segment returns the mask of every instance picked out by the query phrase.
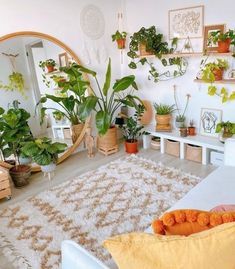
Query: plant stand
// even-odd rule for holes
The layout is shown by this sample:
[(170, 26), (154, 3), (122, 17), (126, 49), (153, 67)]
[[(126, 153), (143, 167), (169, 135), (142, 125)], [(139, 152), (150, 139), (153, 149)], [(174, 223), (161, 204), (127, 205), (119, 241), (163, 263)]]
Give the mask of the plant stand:
[(106, 134), (102, 136), (98, 136), (97, 141), (97, 145), (98, 151), (105, 155), (106, 156), (110, 155), (114, 153), (118, 152), (117, 135), (117, 131), (116, 127), (113, 127), (109, 129)]
[(8, 200), (11, 199), (11, 195), (10, 180), (9, 180), (10, 178), (8, 173), (5, 169), (1, 168), (0, 169), (0, 199), (7, 198)]

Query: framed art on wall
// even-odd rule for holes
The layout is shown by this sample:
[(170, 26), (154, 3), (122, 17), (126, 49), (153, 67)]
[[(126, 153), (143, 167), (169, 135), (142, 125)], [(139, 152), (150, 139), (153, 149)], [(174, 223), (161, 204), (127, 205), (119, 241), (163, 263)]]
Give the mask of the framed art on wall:
[(169, 39), (173, 39), (174, 37), (178, 37), (179, 39), (194, 38), (202, 38), (203, 36), (204, 18), (204, 6), (196, 6), (192, 7), (184, 8), (181, 9), (169, 10), (168, 14), (169, 32)]
[(208, 46), (208, 39), (210, 32), (215, 31), (221, 31), (219, 32), (224, 33), (225, 29), (225, 24), (220, 24), (216, 25), (211, 25), (205, 26), (204, 31), (204, 36), (203, 47), (203, 51), (217, 52), (218, 48), (218, 45), (216, 44), (210, 44), (212, 45)]
[(59, 54), (59, 63), (60, 67), (64, 67), (68, 66), (69, 62), (68, 61), (68, 55), (66, 52), (64, 53)]
[(222, 110), (215, 109), (209, 108), (201, 108), (200, 127), (200, 134), (202, 135), (214, 137), (218, 137), (218, 133), (215, 132), (217, 124), (222, 121)]

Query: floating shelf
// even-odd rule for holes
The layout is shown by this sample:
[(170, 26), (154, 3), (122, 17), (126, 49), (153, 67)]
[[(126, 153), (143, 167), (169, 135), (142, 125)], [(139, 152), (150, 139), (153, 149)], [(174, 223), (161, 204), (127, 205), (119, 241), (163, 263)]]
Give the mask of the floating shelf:
[[(213, 84), (235, 84), (235, 79), (222, 79), (224, 80), (214, 81)], [(211, 82), (206, 82), (200, 79), (194, 79), (194, 82), (199, 83), (205, 83), (207, 84)]]
[(65, 74), (59, 70), (54, 71), (49, 73), (44, 74), (47, 76), (51, 76), (61, 74)]
[[(164, 54), (162, 56), (163, 58), (176, 57), (202, 57), (207, 55), (212, 56), (228, 56), (228, 57), (233, 55), (235, 53), (230, 52), (226, 53), (210, 52), (207, 54), (206, 55), (202, 52), (195, 52), (193, 53), (180, 53)], [(155, 55), (139, 55), (139, 58), (151, 58), (156, 57)]]

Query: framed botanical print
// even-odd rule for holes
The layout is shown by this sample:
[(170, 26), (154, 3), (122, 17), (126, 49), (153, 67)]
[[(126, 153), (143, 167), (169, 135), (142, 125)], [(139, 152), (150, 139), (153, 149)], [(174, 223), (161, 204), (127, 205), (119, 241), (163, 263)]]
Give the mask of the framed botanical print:
[(204, 6), (193, 6), (195, 7), (191, 7), (179, 9), (169, 10), (168, 14), (169, 32), (169, 39), (173, 39), (174, 37), (178, 37), (179, 39), (194, 38), (202, 38), (203, 36), (204, 18)]
[(221, 31), (221, 33), (224, 33), (225, 29), (225, 24), (220, 24), (216, 25), (211, 25), (205, 26), (204, 31), (204, 36), (203, 47), (203, 51), (213, 52), (217, 52), (218, 46), (217, 44), (210, 44), (212, 45), (208, 46), (208, 39), (210, 32), (215, 31)]
[(64, 53), (59, 54), (59, 63), (60, 67), (64, 67), (68, 66), (69, 63), (68, 59), (68, 55), (65, 51)]
[(215, 109), (209, 108), (201, 108), (200, 127), (200, 134), (203, 135), (213, 137), (219, 137), (217, 136), (220, 134), (216, 133), (216, 125), (222, 121), (222, 110)]

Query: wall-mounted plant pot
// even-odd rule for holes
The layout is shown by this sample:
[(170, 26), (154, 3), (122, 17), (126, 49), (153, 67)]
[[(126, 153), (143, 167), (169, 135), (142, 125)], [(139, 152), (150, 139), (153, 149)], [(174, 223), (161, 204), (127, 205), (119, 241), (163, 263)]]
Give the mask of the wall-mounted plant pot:
[(50, 163), (50, 164), (42, 166), (41, 167), (42, 172), (46, 173), (50, 173), (55, 171), (56, 167), (56, 164), (54, 163)]
[(223, 78), (223, 74), (224, 70), (222, 69), (215, 69), (211, 72), (214, 74), (215, 80), (216, 81), (222, 80)]
[(196, 134), (196, 128), (194, 127), (188, 127), (188, 135), (191, 136), (195, 136)]
[(125, 143), (126, 152), (130, 154), (134, 154), (138, 152), (138, 141), (136, 140), (133, 142), (129, 140), (126, 140)]
[(180, 133), (180, 136), (183, 137), (187, 137), (188, 135), (188, 129), (186, 128), (181, 128), (179, 129)]
[(81, 124), (73, 125), (71, 126), (72, 136), (72, 142), (75, 143), (80, 135), (84, 127), (84, 123), (79, 123)]
[(116, 40), (118, 48), (119, 49), (124, 49), (125, 47), (126, 39), (118, 39)]
[(109, 155), (114, 153), (118, 151), (117, 134), (117, 129), (115, 126), (111, 126), (113, 127), (109, 128), (105, 135), (99, 135), (97, 140), (98, 150), (105, 155)]
[(28, 180), (31, 174), (31, 167), (27, 165), (18, 165), (11, 168), (10, 168), (9, 172), (11, 176), (13, 182), (16, 188), (20, 188), (25, 186), (29, 184), (29, 182)]
[(230, 51), (231, 38), (230, 40), (230, 38), (225, 39), (227, 40), (222, 41), (218, 41), (218, 52), (221, 53), (226, 53)]
[(140, 56), (152, 55), (154, 54), (150, 51), (147, 51), (146, 48), (146, 44), (142, 43), (140, 44), (139, 45), (139, 50)]
[(53, 71), (55, 70), (54, 66), (50, 65), (48, 65), (46, 66), (48, 73), (54, 72)]

